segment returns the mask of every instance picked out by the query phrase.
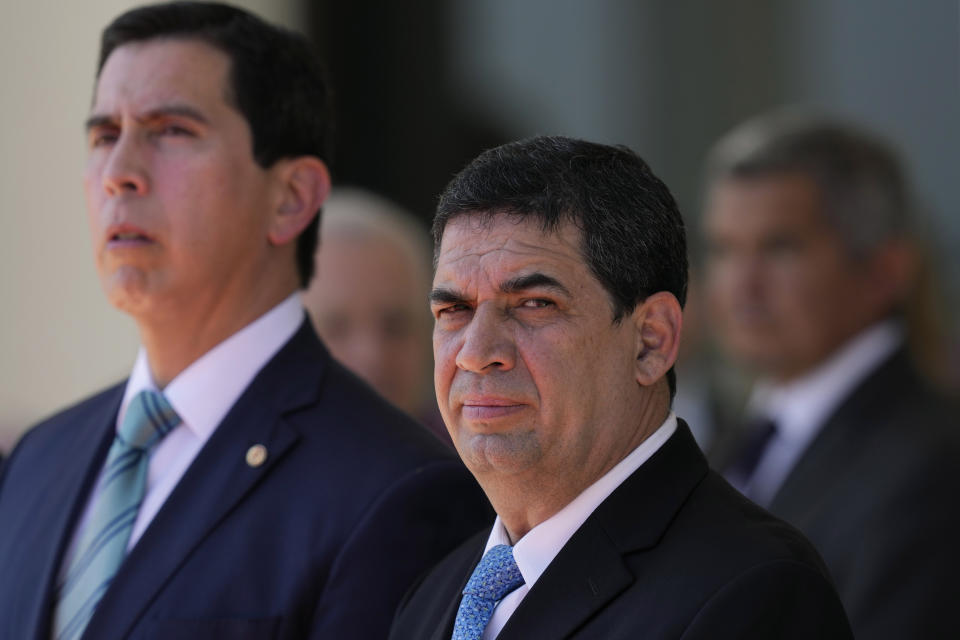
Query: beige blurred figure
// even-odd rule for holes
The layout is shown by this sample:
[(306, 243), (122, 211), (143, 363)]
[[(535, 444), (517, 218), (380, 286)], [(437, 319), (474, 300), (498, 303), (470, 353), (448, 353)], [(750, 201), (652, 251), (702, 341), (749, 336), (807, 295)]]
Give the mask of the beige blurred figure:
[(321, 239), (316, 256), (317, 273), (324, 276), (315, 278), (301, 296), (320, 335), (334, 356), (396, 406), (421, 421), (446, 442), (449, 437), (438, 416), (432, 387), (431, 318), (427, 302), (432, 275), (429, 233), (413, 216), (391, 201), (359, 188), (334, 189), (324, 208), (321, 225)]
[(917, 369), (918, 344), (923, 357), (931, 353), (930, 292), (923, 289), (923, 270), (914, 239), (916, 216), (908, 184), (897, 157), (883, 141), (855, 126), (786, 110), (747, 121), (720, 140), (711, 154), (703, 222), (707, 251), (707, 284), (711, 325), (730, 358), (758, 377), (744, 412), (748, 427), (714, 447), (713, 462), (750, 498), (803, 531), (818, 548), (833, 575), (857, 638), (869, 640), (953, 636), (955, 623), (949, 611), (960, 596), (955, 574), (960, 573), (960, 513), (954, 499), (960, 488), (955, 470), (960, 458), (956, 408), (934, 391)]

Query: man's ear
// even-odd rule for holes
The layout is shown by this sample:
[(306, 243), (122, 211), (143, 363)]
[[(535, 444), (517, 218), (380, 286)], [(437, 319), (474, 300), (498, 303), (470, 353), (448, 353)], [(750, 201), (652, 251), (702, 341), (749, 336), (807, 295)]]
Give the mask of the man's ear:
[(888, 307), (902, 304), (909, 296), (914, 286), (919, 268), (919, 253), (916, 246), (906, 238), (898, 238), (889, 241), (875, 251), (871, 258), (869, 283), (876, 290), (872, 293), (880, 299), (875, 304)]
[(279, 194), (268, 231), (268, 240), (275, 245), (283, 245), (295, 239), (310, 223), (329, 194), (331, 186), (330, 174), (324, 162), (313, 156), (301, 156), (280, 160), (274, 168), (278, 182)]
[(675, 296), (667, 292), (659, 292), (649, 296), (638, 306), (630, 316), (636, 330), (636, 357), (635, 372), (638, 383), (643, 386), (650, 386), (665, 376), (677, 359), (682, 325), (682, 311), (679, 303)]

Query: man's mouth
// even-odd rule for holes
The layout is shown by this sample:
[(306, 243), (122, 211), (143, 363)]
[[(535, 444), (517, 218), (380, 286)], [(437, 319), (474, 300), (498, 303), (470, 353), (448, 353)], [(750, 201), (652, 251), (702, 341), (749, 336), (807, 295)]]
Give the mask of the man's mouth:
[(124, 223), (112, 225), (107, 230), (107, 244), (112, 248), (134, 247), (154, 242), (154, 239), (143, 229), (135, 225)]
[(484, 397), (482, 398), (472, 398), (465, 401), (461, 410), (464, 417), (473, 420), (487, 420), (507, 417), (520, 411), (526, 406), (521, 403), (510, 399), (502, 398)]
[(144, 234), (133, 232), (122, 232), (118, 233), (114, 233), (111, 237), (111, 241), (149, 241), (150, 239)]

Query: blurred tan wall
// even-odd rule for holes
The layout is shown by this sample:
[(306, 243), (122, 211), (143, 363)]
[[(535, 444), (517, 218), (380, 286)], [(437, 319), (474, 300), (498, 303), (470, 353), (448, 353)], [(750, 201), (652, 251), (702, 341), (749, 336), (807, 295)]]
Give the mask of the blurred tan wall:
[[(87, 0), (81, 4), (56, 0), (34, 0), (30, 2), (5, 2), (0, 9), (0, 173), (0, 362), (0, 451), (8, 452), (22, 432), (38, 419), (125, 376), (133, 362), (138, 342), (132, 321), (106, 304), (93, 267), (82, 193), (82, 173), (85, 155), (82, 125), (90, 103), (100, 29), (121, 11), (141, 3), (118, 0)], [(242, 0), (234, 3), (275, 22), (298, 30), (303, 23), (296, 0)]]

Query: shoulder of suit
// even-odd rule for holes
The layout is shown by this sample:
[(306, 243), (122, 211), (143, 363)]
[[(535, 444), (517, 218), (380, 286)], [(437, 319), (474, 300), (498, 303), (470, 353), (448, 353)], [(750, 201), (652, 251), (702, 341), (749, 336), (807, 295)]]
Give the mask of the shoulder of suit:
[(126, 384), (125, 380), (101, 390), (43, 419), (28, 429), (24, 436), (24, 440), (33, 434), (39, 435), (75, 424), (76, 418), (94, 412), (100, 412), (106, 410), (111, 403), (115, 403), (119, 408), (119, 403)]
[(443, 601), (457, 596), (481, 557), (486, 541), (490, 534), (490, 527), (485, 527), (456, 547), (425, 573), (410, 588), (398, 614), (402, 616), (402, 610), (412, 602), (414, 609), (421, 609), (423, 602), (436, 600)]
[[(350, 424), (356, 438), (376, 438), (385, 444), (396, 438), (405, 441), (413, 440), (431, 450), (448, 453), (450, 449), (442, 445), (439, 441), (426, 427), (391, 404), (376, 392), (365, 382), (332, 358), (323, 380), (318, 402), (313, 409), (318, 410), (340, 422)], [(440, 449), (436, 448), (435, 444), (441, 444)]]
[(666, 535), (685, 539), (691, 554), (703, 553), (717, 570), (723, 570), (723, 564), (732, 575), (747, 567), (777, 561), (793, 561), (825, 573), (821, 559), (812, 545), (797, 528), (778, 518), (740, 494), (715, 472), (710, 471), (678, 514), (676, 521)]

